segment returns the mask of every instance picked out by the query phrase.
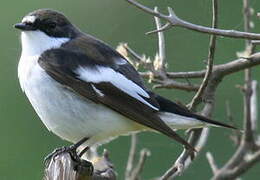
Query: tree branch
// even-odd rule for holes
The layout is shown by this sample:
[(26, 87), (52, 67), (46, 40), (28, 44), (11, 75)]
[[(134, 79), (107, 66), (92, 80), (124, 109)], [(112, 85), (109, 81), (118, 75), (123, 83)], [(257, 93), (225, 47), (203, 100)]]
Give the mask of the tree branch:
[[(141, 4), (134, 0), (125, 0), (131, 4), (147, 13), (165, 20), (173, 26), (177, 26), (181, 27), (195, 31), (203, 33), (211, 34), (228, 37), (234, 38), (249, 39), (256, 40), (260, 40), (260, 34), (254, 33), (243, 32), (234, 30), (227, 30), (211, 28), (199, 25), (196, 25), (181, 19), (176, 15), (172, 8), (168, 8), (169, 15), (165, 15), (161, 13), (155, 11)], [(170, 29), (168, 27), (168, 23), (165, 29), (165, 27), (160, 30), (159, 31), (162, 31), (166, 29)], [(154, 31), (151, 32), (154, 33), (158, 32), (158, 30)]]
[(82, 160), (79, 162), (74, 161), (69, 153), (65, 152), (56, 156), (52, 158), (48, 164), (46, 165), (44, 173), (44, 180), (99, 180), (116, 180), (116, 173), (113, 168), (113, 166), (110, 161), (108, 155), (108, 153), (105, 149), (102, 157), (98, 157), (96, 152), (93, 153), (96, 154), (91, 157), (96, 160), (93, 162), (94, 170), (94, 174), (92, 174), (92, 168), (88, 162), (84, 160)]
[[(231, 60), (230, 62), (218, 65), (214, 65), (213, 69), (212, 70), (212, 76), (216, 76), (216, 75), (223, 78), (228, 75), (256, 66), (260, 64), (260, 53), (255, 53), (247, 57)], [(169, 79), (184, 78), (184, 79), (189, 78), (202, 78), (205, 76), (206, 70), (199, 70), (201, 71), (181, 72), (167, 72), (167, 76)], [(139, 73), (145, 78), (148, 78), (150, 73), (151, 72), (147, 72), (141, 73), (143, 72)], [(173, 84), (173, 86), (171, 86), (171, 81), (168, 81), (167, 86), (170, 88), (175, 88)]]

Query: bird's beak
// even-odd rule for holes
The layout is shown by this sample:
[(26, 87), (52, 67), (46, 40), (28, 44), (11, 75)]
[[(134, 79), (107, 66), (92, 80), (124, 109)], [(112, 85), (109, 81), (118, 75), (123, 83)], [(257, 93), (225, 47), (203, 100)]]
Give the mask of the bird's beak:
[(14, 25), (14, 28), (24, 31), (31, 31), (36, 30), (36, 27), (31, 23), (18, 23)]

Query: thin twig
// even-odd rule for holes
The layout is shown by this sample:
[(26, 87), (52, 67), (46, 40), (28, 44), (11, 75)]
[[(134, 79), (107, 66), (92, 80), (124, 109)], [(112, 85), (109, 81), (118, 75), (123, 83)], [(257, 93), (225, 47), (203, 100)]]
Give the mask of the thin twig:
[(161, 28), (144, 33), (147, 35), (161, 32), (165, 31), (171, 28), (172, 27), (171, 23), (166, 23), (166, 24), (161, 27)]
[[(216, 46), (216, 37), (215, 35), (211, 35), (210, 38), (209, 50), (208, 55), (207, 68), (205, 76), (199, 89), (188, 106), (190, 108), (188, 109), (194, 110), (198, 104), (202, 101), (202, 97), (203, 93), (207, 86), (212, 72), (214, 59), (215, 52)], [(212, 28), (217, 28), (218, 18), (218, 2), (217, 0), (213, 0), (212, 3), (213, 7), (212, 23)]]
[[(244, 101), (245, 101), (244, 104), (245, 104), (244, 109), (244, 124), (245, 133), (244, 135), (245, 141), (250, 142), (254, 142), (253, 132), (252, 128), (251, 113), (251, 104), (252, 88), (251, 84), (252, 80), (251, 70), (252, 69), (248, 68), (246, 69), (245, 70), (245, 85), (244, 94), (245, 92)], [(251, 28), (250, 27), (250, 20), (251, 16), (250, 11), (249, 0), (243, 0), (243, 8), (244, 26), (244, 30), (247, 32), (249, 32)], [(250, 41), (246, 39), (245, 44), (245, 51), (247, 51), (246, 55), (247, 54), (251, 55), (253, 50), (253, 47)]]
[(126, 180), (130, 178), (132, 173), (135, 159), (136, 155), (136, 150), (137, 140), (137, 136), (138, 135), (134, 134), (132, 135), (131, 136), (131, 145), (128, 158), (125, 174), (125, 178)]
[(259, 150), (248, 156), (247, 157), (246, 159), (241, 161), (241, 162), (237, 164), (235, 168), (229, 169), (225, 169), (225, 171), (218, 171), (215, 176), (210, 179), (213, 180), (226, 180), (235, 179), (244, 173), (248, 170), (254, 165), (260, 161), (260, 150)]
[(206, 155), (208, 162), (212, 170), (213, 174), (216, 174), (218, 170), (218, 169), (217, 165), (213, 156), (210, 152), (207, 152)]
[(138, 162), (135, 168), (133, 169), (130, 180), (138, 180), (143, 169), (146, 161), (147, 157), (150, 156), (150, 151), (147, 149), (142, 149), (140, 153), (139, 161)]
[(252, 83), (252, 90), (251, 105), (251, 116), (252, 126), (252, 130), (255, 131), (257, 130), (257, 126), (258, 114), (258, 106), (257, 93), (258, 87), (257, 89), (258, 83), (256, 80), (253, 80)]
[(149, 59), (147, 60), (144, 59), (146, 58), (143, 58), (126, 44), (123, 44), (123, 46), (128, 53), (134, 57), (135, 58), (130, 60), (135, 61), (136, 61), (141, 64), (147, 69), (151, 71), (152, 72), (147, 73), (146, 76), (150, 81), (151, 82), (155, 83), (156, 84), (152, 87), (155, 88), (174, 88), (183, 90), (188, 91), (196, 91), (199, 89), (199, 85), (187, 83), (180, 82), (167, 78), (165, 72), (160, 69), (155, 70), (154, 66)]
[[(243, 32), (234, 30), (227, 30), (211, 28), (199, 25), (196, 25), (181, 19), (176, 15), (172, 8), (168, 8), (169, 15), (165, 15), (161, 13), (155, 11), (141, 4), (134, 0), (126, 0), (126, 1), (140, 9), (147, 13), (165, 20), (173, 26), (177, 26), (196, 31), (198, 32), (211, 34), (228, 37), (235, 38), (249, 39), (256, 40), (260, 40), (260, 34), (254, 33)], [(157, 32), (159, 31), (155, 31), (153, 32)], [(162, 29), (165, 30), (166, 28)]]
[(185, 83), (180, 82), (170, 79), (161, 80), (155, 79), (150, 80), (155, 83), (158, 83), (154, 85), (153, 88), (160, 88), (173, 89), (171, 88), (178, 89), (188, 91), (197, 91), (199, 89), (199, 85), (195, 84)]
[[(162, 74), (163, 72), (165, 76), (166, 68), (165, 70), (166, 66), (166, 57), (165, 46), (165, 42), (164, 33), (162, 32), (158, 32), (158, 49), (159, 53), (158, 51), (159, 59), (159, 64), (158, 66), (160, 71), (162, 71)], [(159, 18), (155, 16), (154, 17), (157, 30), (158, 29), (162, 28), (161, 27), (161, 23), (160, 18)], [(158, 8), (156, 6), (154, 9), (155, 12), (158, 12)]]

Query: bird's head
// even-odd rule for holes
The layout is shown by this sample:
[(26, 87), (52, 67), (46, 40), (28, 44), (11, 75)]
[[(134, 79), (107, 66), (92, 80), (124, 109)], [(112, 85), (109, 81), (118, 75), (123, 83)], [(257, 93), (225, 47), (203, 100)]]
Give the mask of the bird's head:
[(21, 23), (15, 24), (14, 27), (23, 31), (24, 32), (38, 31), (42, 32), (51, 37), (60, 38), (73, 38), (77, 33), (77, 28), (75, 28), (63, 14), (57, 11), (52, 10), (48, 9), (40, 9), (35, 11), (34, 11), (25, 16), (22, 20)]
[(62, 13), (53, 10), (47, 9), (40, 9), (30, 13), (24, 17), (20, 23), (14, 25), (14, 27), (22, 31), (22, 37), (21, 35), (23, 54), (25, 51), (27, 55), (33, 55), (40, 54), (46, 50), (49, 49), (61, 46), (61, 44), (67, 42), (81, 33), (74, 25), (72, 25), (69, 21)]

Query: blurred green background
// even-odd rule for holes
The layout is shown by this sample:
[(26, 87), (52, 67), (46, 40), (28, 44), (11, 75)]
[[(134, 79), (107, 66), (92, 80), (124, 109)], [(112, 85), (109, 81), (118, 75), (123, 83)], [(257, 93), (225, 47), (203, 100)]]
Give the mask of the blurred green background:
[[(99, 38), (115, 47), (121, 42), (126, 42), (139, 53), (154, 56), (157, 49), (157, 39), (155, 35), (145, 36), (145, 32), (154, 29), (154, 22), (152, 17), (131, 6), (123, 0), (28, 0), (18, 1), (10, 0), (1, 2), (0, 11), (0, 37), (1, 41), (0, 56), (0, 72), (1, 88), (0, 117), (1, 121), (0, 132), (1, 143), (0, 180), (36, 180), (42, 178), (43, 158), (56, 147), (70, 144), (48, 132), (35, 113), (19, 86), (17, 75), (17, 65), (21, 49), (19, 37), (19, 32), (13, 29), (12, 25), (21, 20), (24, 15), (33, 10), (40, 8), (51, 8), (61, 11), (67, 15), (71, 21), (83, 30)], [(207, 58), (208, 35), (202, 34), (178, 28), (166, 31), (167, 55), (170, 71), (179, 71), (200, 70), (206, 65), (202, 62)], [(181, 146), (164, 136), (152, 133), (141, 133), (138, 148), (145, 147), (151, 149), (152, 155), (147, 161), (143, 175), (145, 180), (162, 174), (171, 164), (181, 151)], [(224, 164), (234, 151), (234, 146), (229, 138), (231, 131), (224, 129), (212, 128), (208, 143), (198, 158), (180, 179), (209, 179), (212, 174), (205, 157), (205, 152), (211, 151), (216, 159), (219, 166)], [(188, 0), (139, 0), (149, 7), (158, 6), (165, 13), (167, 5), (173, 7), (179, 16), (191, 22), (203, 25), (210, 26), (211, 22), (211, 2), (207, 0), (198, 0), (194, 1)], [(216, 110), (214, 114), (214, 119), (227, 122), (225, 105), (225, 101), (229, 100), (235, 121), (241, 128), (243, 114), (242, 97), (240, 92), (234, 85), (243, 83), (243, 74), (242, 72), (225, 79), (218, 89)], [(233, 0), (227, 1), (219, 0), (219, 28), (243, 30), (242, 5), (242, 0)], [(130, 137), (121, 137), (100, 148), (107, 148), (110, 152), (112, 160), (119, 174), (119, 179), (123, 179), (130, 141)], [(236, 52), (243, 50), (245, 41), (219, 37), (217, 47), (216, 64), (227, 62), (236, 58)], [(178, 100), (184, 103), (188, 103), (193, 94), (176, 90), (157, 90), (157, 92), (173, 100)], [(259, 179), (259, 164), (245, 174), (243, 179)], [(259, 12), (260, 1), (252, 0), (250, 4)], [(254, 79), (259, 79), (260, 73), (260, 66), (253, 70)], [(260, 33), (260, 20), (255, 19), (255, 31)]]

